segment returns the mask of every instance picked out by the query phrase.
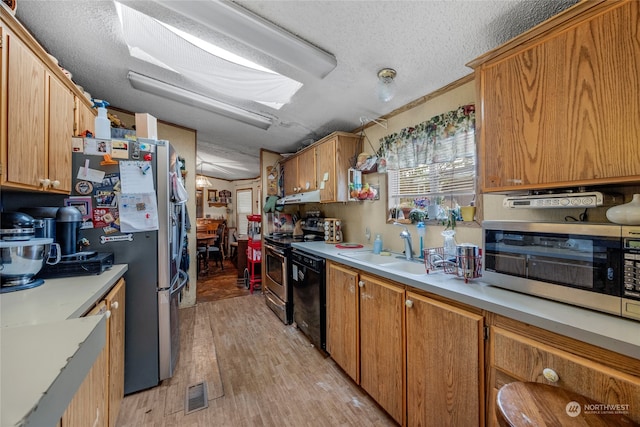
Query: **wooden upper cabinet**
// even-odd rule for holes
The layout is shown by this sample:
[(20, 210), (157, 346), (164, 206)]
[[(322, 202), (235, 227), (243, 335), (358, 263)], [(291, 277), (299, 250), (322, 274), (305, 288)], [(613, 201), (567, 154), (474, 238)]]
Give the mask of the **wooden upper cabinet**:
[(472, 62), (470, 66), (475, 68), (478, 93), (481, 167), (480, 172), (482, 190), (486, 192), (497, 191), (635, 182), (640, 181), (640, 103), (637, 96), (640, 91), (640, 47), (635, 36), (640, 32), (640, 1), (603, 2), (593, 1), (580, 3), (501, 47)]
[(83, 97), (78, 101), (87, 107), (88, 101), (72, 81), (67, 78), (46, 52), (19, 22), (4, 9), (0, 8), (0, 22), (2, 30), (2, 59), (1, 76), (2, 94), (0, 98), (1, 111), (0, 120), (0, 154), (1, 170), (0, 183), (4, 187), (25, 190), (43, 190), (55, 193), (70, 194), (72, 180), (71, 159), (71, 138), (76, 127), (76, 98)]
[(94, 134), (95, 134), (95, 119), (97, 115), (97, 111), (91, 107), (85, 99), (77, 96), (75, 98), (75, 112), (74, 136), (80, 135), (87, 130)]
[(72, 175), (72, 157), (71, 136), (73, 135), (74, 119), (74, 97), (70, 90), (57, 79), (53, 76), (49, 76), (49, 90), (48, 119), (49, 124), (48, 147), (49, 151), (48, 164), (46, 175), (52, 182), (51, 187), (65, 193), (70, 193), (71, 189)]
[(343, 202), (349, 200), (348, 175), (348, 170), (352, 165), (352, 160), (361, 150), (360, 138), (353, 134), (337, 132), (328, 137), (325, 141), (317, 146), (317, 177), (318, 187), (320, 190), (321, 202)]
[(46, 176), (46, 163), (47, 154), (45, 136), (45, 123), (46, 119), (45, 98), (46, 85), (45, 74), (45, 67), (27, 46), (17, 37), (5, 29), (3, 48), (6, 53), (6, 79), (2, 82), (5, 89), (7, 103), (6, 108), (7, 120), (3, 129), (3, 151), (7, 154), (3, 160), (3, 185), (15, 184), (26, 187), (37, 188), (41, 185), (39, 180)]
[(298, 192), (298, 156), (286, 159), (283, 164), (284, 176), (283, 182), (284, 188), (284, 194), (287, 195), (294, 194)]
[(298, 178), (297, 183), (300, 192), (312, 191), (317, 189), (316, 180), (316, 151), (315, 147), (311, 147), (302, 152), (297, 159), (297, 174)]

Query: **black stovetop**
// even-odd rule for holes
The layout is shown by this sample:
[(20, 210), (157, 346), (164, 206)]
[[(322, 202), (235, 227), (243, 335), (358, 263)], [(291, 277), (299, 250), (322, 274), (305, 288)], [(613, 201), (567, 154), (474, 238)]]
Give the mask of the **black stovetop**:
[(296, 242), (313, 241), (319, 241), (323, 240), (323, 236), (314, 234), (297, 235), (295, 236), (291, 234), (287, 233), (275, 233), (270, 235), (266, 235), (264, 238), (265, 242), (280, 247), (290, 247), (292, 243)]

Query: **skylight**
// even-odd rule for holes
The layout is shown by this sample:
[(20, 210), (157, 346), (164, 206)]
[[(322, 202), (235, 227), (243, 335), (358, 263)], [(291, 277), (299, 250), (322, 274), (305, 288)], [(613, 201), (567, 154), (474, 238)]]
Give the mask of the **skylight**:
[(228, 97), (260, 103), (277, 110), (290, 101), (293, 95), (302, 87), (301, 83), (268, 69), (192, 35), (118, 2), (114, 1), (120, 18), (124, 37), (131, 56), (179, 74), (193, 86), (201, 88), (201, 94), (209, 96), (218, 93)]

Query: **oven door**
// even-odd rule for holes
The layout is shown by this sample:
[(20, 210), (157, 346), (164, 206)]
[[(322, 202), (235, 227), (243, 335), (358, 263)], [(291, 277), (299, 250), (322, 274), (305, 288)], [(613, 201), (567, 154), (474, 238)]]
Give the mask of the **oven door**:
[(265, 275), (266, 277), (264, 283), (267, 289), (273, 293), (285, 303), (289, 302), (289, 296), (287, 291), (288, 285), (288, 259), (285, 250), (268, 244), (264, 244), (265, 252), (263, 261), (265, 264)]

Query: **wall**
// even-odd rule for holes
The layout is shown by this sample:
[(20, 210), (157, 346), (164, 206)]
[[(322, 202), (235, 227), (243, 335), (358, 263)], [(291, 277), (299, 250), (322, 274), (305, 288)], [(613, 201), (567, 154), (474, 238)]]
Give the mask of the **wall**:
[[(234, 182), (208, 177), (209, 181), (211, 182), (212, 186), (208, 188), (204, 188), (203, 212), (205, 217), (214, 218), (225, 218), (229, 227), (235, 226), (235, 214), (234, 210), (235, 202), (235, 187), (233, 183)], [(219, 195), (220, 190), (226, 190), (231, 192), (231, 203), (224, 207), (209, 206), (208, 199), (208, 190), (217, 190)]]
[[(376, 234), (381, 234), (385, 248), (399, 252), (404, 249), (404, 242), (399, 236), (401, 228), (387, 223), (387, 200), (386, 178), (385, 174), (374, 173), (363, 176), (363, 181), (380, 185), (380, 200), (314, 205), (307, 205), (301, 210), (305, 211), (311, 208), (320, 209), (326, 216), (340, 218), (343, 224), (344, 241), (367, 244), (372, 243)], [(386, 128), (377, 124), (366, 129), (363, 151), (373, 154), (379, 147), (379, 140), (386, 135), (397, 132), (406, 127), (415, 125), (444, 112), (452, 110), (462, 105), (473, 103), (475, 99), (475, 85), (473, 80), (465, 79), (469, 81), (430, 99), (425, 102), (388, 119)], [(479, 225), (475, 223), (471, 226), (459, 224), (456, 228), (456, 238), (458, 242), (466, 242), (481, 244), (481, 235)], [(428, 225), (424, 245), (425, 247), (436, 246), (442, 246), (442, 237), (439, 233), (445, 228), (437, 225)], [(418, 254), (419, 242), (415, 225), (409, 223), (407, 227), (412, 235), (414, 254)], [(366, 228), (370, 229), (371, 238), (368, 242), (365, 235)]]

